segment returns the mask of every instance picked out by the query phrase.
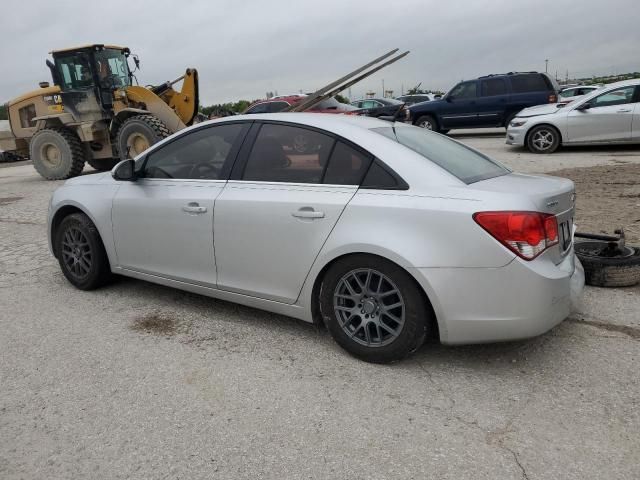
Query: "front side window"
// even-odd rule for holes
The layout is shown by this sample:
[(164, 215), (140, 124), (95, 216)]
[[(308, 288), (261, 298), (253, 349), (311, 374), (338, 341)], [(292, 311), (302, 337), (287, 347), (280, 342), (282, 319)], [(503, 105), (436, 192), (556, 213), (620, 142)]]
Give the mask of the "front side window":
[(462, 99), (475, 98), (477, 95), (476, 86), (476, 82), (464, 82), (459, 84), (451, 90), (450, 96), (455, 99)]
[(633, 98), (635, 87), (633, 86), (627, 86), (629, 87), (624, 87), (605, 93), (594, 98), (588, 101), (592, 108), (608, 106), (612, 106), (631, 103), (633, 102)]
[(283, 182), (300, 183), (321, 183), (323, 173), (334, 144), (334, 138), (319, 132), (303, 128), (285, 125), (265, 124), (261, 128), (253, 146), (241, 179), (251, 181)]
[(510, 170), (496, 162), (474, 150), (445, 136), (430, 132), (418, 127), (408, 126), (404, 127), (382, 127), (371, 130), (393, 140), (421, 155), (453, 175), (466, 184), (470, 184), (475, 182), (508, 174)]
[(112, 49), (105, 49), (95, 54), (95, 63), (99, 81), (101, 88), (117, 88), (131, 85), (126, 57), (122, 52)]
[(212, 180), (223, 179), (222, 173), (225, 162), (233, 160), (232, 155), (234, 145), (245, 127), (241, 124), (230, 124), (204, 128), (188, 133), (150, 153), (147, 158), (143, 168), (142, 176), (146, 178), (163, 179), (179, 179)]
[(367, 109), (371, 109), (379, 107), (380, 105), (379, 103), (373, 100), (367, 100), (362, 102), (361, 108)]
[(580, 93), (575, 89), (568, 89), (561, 92), (560, 95), (561, 98), (567, 98), (572, 97)]
[(481, 96), (493, 96), (502, 95), (506, 94), (506, 85), (504, 79), (495, 78), (493, 79), (489, 79), (481, 81)]

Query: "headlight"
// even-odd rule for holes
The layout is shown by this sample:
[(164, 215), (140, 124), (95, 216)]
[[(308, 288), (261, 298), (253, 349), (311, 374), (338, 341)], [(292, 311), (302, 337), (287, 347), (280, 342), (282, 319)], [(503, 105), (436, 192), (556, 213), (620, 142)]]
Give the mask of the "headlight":
[(512, 120), (510, 124), (511, 127), (519, 127), (525, 124), (528, 121), (525, 119), (521, 119), (517, 118), (513, 120)]

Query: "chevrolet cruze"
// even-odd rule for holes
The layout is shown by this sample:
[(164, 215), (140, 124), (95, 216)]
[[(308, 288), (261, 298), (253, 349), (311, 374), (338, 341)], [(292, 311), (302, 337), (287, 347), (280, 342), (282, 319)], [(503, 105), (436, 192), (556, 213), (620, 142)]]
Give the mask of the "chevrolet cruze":
[[(202, 123), (170, 136), (136, 158), (122, 161), (110, 172), (71, 178), (52, 195), (48, 221), (50, 246), (66, 278), (80, 290), (95, 289), (116, 273), (323, 324), (346, 351), (369, 362), (394, 362), (416, 350), (429, 335), (446, 344), (504, 341), (540, 335), (569, 315), (573, 286), (582, 284), (573, 254), (574, 185), (570, 180), (548, 176), (516, 174), (486, 156), (444, 136), (413, 126), (363, 117), (296, 113), (238, 116)], [(303, 135), (308, 148), (302, 153), (295, 146), (296, 139)]]

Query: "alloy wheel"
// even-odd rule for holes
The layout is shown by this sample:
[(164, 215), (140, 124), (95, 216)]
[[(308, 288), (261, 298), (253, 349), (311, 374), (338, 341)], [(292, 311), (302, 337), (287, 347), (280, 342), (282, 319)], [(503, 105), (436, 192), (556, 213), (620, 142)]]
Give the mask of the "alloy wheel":
[(433, 126), (431, 122), (427, 120), (422, 120), (418, 125), (422, 128), (424, 128), (428, 130), (433, 130)]
[(84, 233), (78, 227), (70, 227), (65, 232), (62, 241), (62, 258), (67, 271), (77, 279), (82, 280), (88, 276), (91, 270), (93, 257), (90, 244)]
[(554, 132), (548, 129), (539, 129), (533, 133), (533, 136), (531, 142), (535, 149), (542, 152), (547, 150), (551, 148), (555, 141)]
[(400, 334), (405, 322), (406, 309), (402, 294), (399, 289), (391, 279), (383, 274), (373, 269), (357, 269), (349, 272), (341, 278), (336, 287), (333, 296), (333, 305), (335, 314), (342, 329), (351, 339), (360, 344), (370, 347), (379, 347), (387, 345), (395, 340)]

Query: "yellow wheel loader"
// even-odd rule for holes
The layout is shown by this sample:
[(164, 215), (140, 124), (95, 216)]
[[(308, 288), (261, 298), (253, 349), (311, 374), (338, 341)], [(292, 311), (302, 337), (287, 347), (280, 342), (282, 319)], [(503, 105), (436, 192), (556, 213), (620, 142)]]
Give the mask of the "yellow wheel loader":
[[(128, 48), (111, 45), (94, 44), (50, 52), (53, 60), (46, 60), (53, 79), (53, 87), (46, 82), (39, 83), (41, 88), (11, 100), (7, 105), (11, 132), (0, 132), (0, 149), (13, 154), (30, 157), (36, 170), (47, 179), (65, 179), (80, 174), (86, 161), (97, 170), (108, 170), (122, 159), (133, 157), (160, 140), (192, 123), (198, 111), (198, 77), (196, 69), (187, 69), (184, 75), (171, 82), (145, 87), (132, 84), (135, 77), (129, 67), (128, 58), (132, 56), (137, 70), (140, 61)], [(181, 91), (177, 91), (173, 85), (182, 81)]]

